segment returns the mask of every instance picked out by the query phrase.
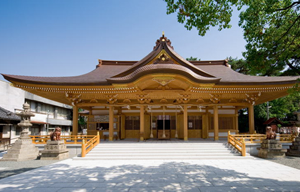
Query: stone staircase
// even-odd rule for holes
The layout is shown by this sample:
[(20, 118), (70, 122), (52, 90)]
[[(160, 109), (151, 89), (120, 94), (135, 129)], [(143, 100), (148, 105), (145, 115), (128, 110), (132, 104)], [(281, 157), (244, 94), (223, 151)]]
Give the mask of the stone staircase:
[(239, 154), (234, 152), (229, 148), (228, 148), (226, 143), (206, 142), (168, 142), (164, 143), (138, 142), (130, 143), (106, 142), (102, 142), (86, 155), (84, 158), (80, 157), (74, 157), (73, 160), (192, 160), (215, 159), (248, 159), (253, 157), (249, 156), (243, 157)]

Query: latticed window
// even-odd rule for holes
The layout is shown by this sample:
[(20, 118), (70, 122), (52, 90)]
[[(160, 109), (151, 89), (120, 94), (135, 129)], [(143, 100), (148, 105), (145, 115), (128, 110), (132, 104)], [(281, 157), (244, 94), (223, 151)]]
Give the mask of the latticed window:
[[(233, 117), (219, 117), (219, 129), (232, 129), (233, 127)], [(214, 118), (212, 117), (210, 118), (211, 124), (210, 129), (213, 130), (214, 128)]]
[(219, 129), (232, 129), (233, 127), (233, 117), (219, 117)]
[(139, 130), (140, 128), (140, 117), (138, 116), (126, 116), (125, 119), (125, 129), (128, 130)]

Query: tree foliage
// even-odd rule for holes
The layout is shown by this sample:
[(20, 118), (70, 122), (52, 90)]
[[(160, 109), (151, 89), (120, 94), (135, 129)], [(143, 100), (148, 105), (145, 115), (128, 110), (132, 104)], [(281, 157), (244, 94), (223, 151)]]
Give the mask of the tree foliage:
[(187, 61), (201, 61), (201, 59), (196, 58), (198, 57), (194, 57), (190, 56), (192, 57), (186, 58)]
[[(288, 96), (277, 99), (269, 102), (269, 115), (270, 118), (275, 117), (279, 119), (284, 122), (295, 121), (296, 119), (294, 112), (300, 109), (299, 105), (300, 101), (300, 92), (292, 92)], [(255, 122), (255, 126), (257, 131), (263, 133), (265, 130), (265, 125), (262, 124), (267, 120), (267, 105), (268, 104), (264, 103), (259, 105), (254, 106)], [(238, 72), (248, 75), (257, 75), (254, 71), (249, 68), (246, 60), (229, 57), (228, 62), (231, 66), (232, 69)], [(248, 132), (248, 118), (246, 114), (245, 109), (241, 109), (239, 112), (239, 126), (242, 132)], [(269, 76), (279, 76), (285, 74), (277, 70), (274, 69), (269, 71)]]
[[(81, 129), (82, 129), (86, 128), (87, 122), (87, 117), (85, 116), (79, 115), (78, 118), (78, 124), (79, 124)], [(79, 107), (78, 112), (81, 112), (85, 110), (81, 108), (80, 108)]]
[(167, 14), (177, 13), (178, 22), (183, 23), (186, 28), (190, 31), (195, 26), (199, 32), (199, 35), (204, 36), (211, 27), (217, 27), (221, 30), (231, 27), (230, 23), (233, 11), (236, 7), (240, 14), (239, 26), (244, 29), (244, 37), (247, 42), (246, 51), (243, 55), (248, 60), (247, 65), (253, 72), (263, 74), (270, 74), (274, 71), (280, 71), (287, 70), (286, 75), (300, 75), (300, 1), (290, 0), (165, 0), (167, 3)]

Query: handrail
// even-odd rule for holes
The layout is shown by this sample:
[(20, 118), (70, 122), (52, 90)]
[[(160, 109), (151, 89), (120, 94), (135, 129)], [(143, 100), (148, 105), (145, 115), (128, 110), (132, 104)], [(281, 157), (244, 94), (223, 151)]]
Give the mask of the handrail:
[[(261, 143), (262, 141), (262, 140), (266, 139), (266, 135), (264, 134), (237, 134), (233, 136), (239, 140), (244, 139), (245, 141), (245, 143)], [(294, 140), (296, 136), (291, 134), (277, 134), (276, 139), (277, 140), (278, 140), (282, 143), (290, 143)]]
[[(62, 136), (61, 135), (61, 140), (63, 140), (65, 144), (82, 144), (82, 142), (84, 139), (87, 140), (91, 139), (96, 135), (72, 135), (64, 136), (66, 135)], [(33, 144), (46, 144), (49, 139), (50, 141), (50, 136), (48, 135), (30, 135), (30, 136), (32, 140)]]
[[(255, 143), (262, 143), (262, 140), (266, 139), (266, 135), (264, 134), (238, 134), (232, 135), (231, 136), (230, 131), (228, 131), (228, 143), (232, 145), (234, 147), (244, 156), (246, 155), (246, 144)], [(293, 142), (296, 136), (292, 134), (277, 134), (277, 138), (276, 139), (280, 141), (282, 143), (289, 143)]]
[(100, 135), (98, 131), (96, 136), (95, 136), (91, 139), (86, 142), (86, 141), (87, 140), (83, 139), (82, 146), (82, 153), (81, 157), (85, 157), (87, 153), (93, 149), (93, 148), (99, 144), (100, 140)]
[(240, 140), (239, 140), (232, 135), (231, 136), (230, 131), (228, 131), (228, 143), (232, 145), (234, 147), (240, 152), (242, 156), (246, 156), (246, 145), (244, 139)]

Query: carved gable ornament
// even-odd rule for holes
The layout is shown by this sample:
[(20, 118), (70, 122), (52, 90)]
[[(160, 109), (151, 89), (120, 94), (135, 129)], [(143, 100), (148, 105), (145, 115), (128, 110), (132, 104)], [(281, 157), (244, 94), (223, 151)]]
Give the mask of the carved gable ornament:
[(169, 83), (175, 80), (173, 77), (154, 77), (156, 78), (152, 78), (152, 80), (160, 84), (160, 86), (156, 89), (171, 89), (168, 85)]
[(173, 60), (170, 59), (170, 57), (168, 57), (168, 55), (164, 53), (160, 54), (162, 55), (158, 55), (160, 56), (156, 58), (153, 62), (153, 64), (159, 64), (157, 63), (164, 64), (174, 64)]
[(151, 60), (148, 64), (148, 65), (151, 64), (178, 64), (178, 62), (176, 62), (164, 49), (160, 51), (159, 54), (156, 55), (154, 59)]

